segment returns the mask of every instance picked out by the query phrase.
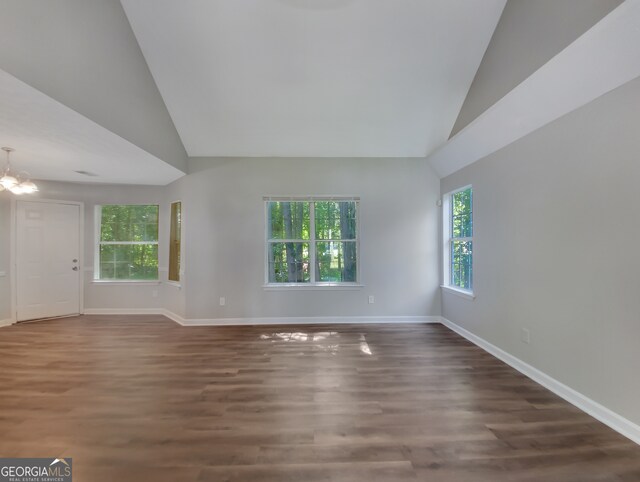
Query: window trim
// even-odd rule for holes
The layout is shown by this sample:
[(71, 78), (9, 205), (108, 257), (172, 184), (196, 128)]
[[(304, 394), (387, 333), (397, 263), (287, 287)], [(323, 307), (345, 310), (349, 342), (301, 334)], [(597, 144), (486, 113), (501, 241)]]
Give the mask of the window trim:
[[(472, 289), (465, 289), (455, 285), (451, 284), (451, 245), (454, 239), (452, 236), (452, 196), (468, 189), (472, 189), (472, 199), (471, 203), (472, 219), (476, 220), (474, 215), (473, 186), (469, 184), (448, 192), (443, 196), (442, 203), (443, 250), (443, 282), (441, 286), (443, 290), (471, 300), (475, 299), (473, 277), (472, 280)], [(473, 234), (474, 230), (472, 226), (472, 237), (466, 237), (454, 238), (458, 241), (469, 241), (473, 242), (474, 237)], [(475, 256), (472, 254), (471, 264), (472, 268), (472, 273), (474, 272)]]
[[(356, 196), (263, 196), (264, 247), (264, 280), (263, 289), (268, 291), (285, 290), (296, 290), (323, 289), (327, 290), (338, 289), (359, 289), (365, 286), (361, 282), (360, 249), (361, 228), (360, 224), (360, 197)], [(356, 282), (329, 282), (315, 281), (316, 248), (314, 243), (330, 241), (341, 242), (345, 240), (315, 240), (315, 213), (314, 202), (326, 202), (329, 201), (342, 202), (347, 201), (356, 202), (356, 241), (347, 241), (356, 243)], [(297, 283), (277, 283), (269, 281), (269, 244), (274, 241), (269, 239), (268, 212), (268, 202), (309, 202), (309, 219), (310, 223), (308, 240), (276, 240), (280, 242), (304, 242), (309, 244), (310, 281)]]
[[(113, 245), (118, 244), (122, 245), (149, 244), (153, 244), (158, 245), (158, 259), (160, 256), (159, 248), (160, 226), (160, 204), (152, 203), (105, 203), (94, 205), (94, 266), (92, 283), (101, 284), (160, 284), (160, 266), (158, 266), (158, 275), (156, 279), (127, 280), (128, 279), (100, 279), (100, 246), (103, 244), (107, 245), (109, 244)], [(137, 241), (131, 242), (101, 242), (101, 235), (102, 206), (149, 206), (151, 205), (158, 207), (158, 241), (152, 242), (141, 242)]]
[(476, 297), (473, 291), (465, 290), (461, 288), (449, 285), (440, 285), (441, 289), (444, 291), (466, 299), (474, 300)]

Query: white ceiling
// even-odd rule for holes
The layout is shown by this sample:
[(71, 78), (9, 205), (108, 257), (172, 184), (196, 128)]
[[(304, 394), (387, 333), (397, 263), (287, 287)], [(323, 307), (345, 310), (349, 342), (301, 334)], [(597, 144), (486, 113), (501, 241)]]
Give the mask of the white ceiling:
[(446, 141), (505, 4), (506, 0), (208, 0), (121, 0), (152, 73), (189, 155), (207, 156), (424, 157)]
[[(165, 185), (181, 177), (184, 173), (23, 82), (0, 69), (0, 146), (8, 146), (17, 150), (12, 155), (13, 168), (18, 171), (26, 170), (33, 179), (104, 183)], [(91, 177), (76, 173), (78, 170), (91, 172), (96, 175)], [(5, 162), (3, 152), (0, 161), (0, 169), (4, 169)]]

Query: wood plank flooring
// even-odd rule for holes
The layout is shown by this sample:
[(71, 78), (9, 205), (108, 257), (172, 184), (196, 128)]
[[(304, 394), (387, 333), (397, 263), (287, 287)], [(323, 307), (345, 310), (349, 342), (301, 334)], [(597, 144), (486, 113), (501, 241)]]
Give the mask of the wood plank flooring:
[(182, 327), (160, 316), (85, 316), (0, 328), (0, 457), (73, 457), (75, 482), (315, 481), (560, 482), (640, 482), (640, 448), (441, 325), (361, 325), (230, 327)]

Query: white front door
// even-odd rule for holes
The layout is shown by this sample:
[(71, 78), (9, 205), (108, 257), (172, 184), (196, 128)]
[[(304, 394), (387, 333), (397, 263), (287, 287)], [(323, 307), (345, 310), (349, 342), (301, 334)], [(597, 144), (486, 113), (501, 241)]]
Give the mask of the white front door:
[(16, 212), (16, 271), (17, 293), (17, 320), (20, 321), (76, 314), (80, 312), (80, 282), (81, 278), (80, 257), (80, 206), (71, 204), (18, 201)]

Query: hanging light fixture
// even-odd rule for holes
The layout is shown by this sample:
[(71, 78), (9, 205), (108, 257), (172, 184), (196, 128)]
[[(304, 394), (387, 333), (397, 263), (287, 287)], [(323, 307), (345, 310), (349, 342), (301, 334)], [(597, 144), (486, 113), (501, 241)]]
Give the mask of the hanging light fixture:
[(7, 158), (6, 167), (0, 179), (0, 191), (7, 190), (17, 195), (26, 194), (31, 194), (38, 191), (37, 185), (28, 179), (28, 174), (24, 172), (20, 172), (14, 175), (11, 171), (10, 158), (10, 154), (15, 150), (9, 147), (1, 147), (6, 153)]

